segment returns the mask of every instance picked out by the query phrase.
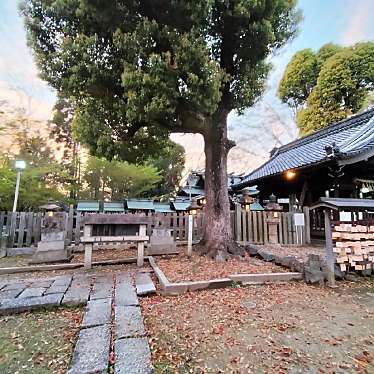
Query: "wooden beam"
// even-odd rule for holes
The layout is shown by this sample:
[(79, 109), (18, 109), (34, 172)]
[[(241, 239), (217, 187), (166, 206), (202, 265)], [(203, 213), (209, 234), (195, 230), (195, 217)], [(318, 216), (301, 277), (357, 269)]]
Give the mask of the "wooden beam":
[(325, 247), (326, 255), (327, 271), (328, 285), (331, 287), (335, 287), (335, 271), (334, 273), (335, 260), (333, 250), (332, 232), (331, 228), (330, 211), (329, 209), (324, 209), (325, 227), (325, 240), (326, 244)]

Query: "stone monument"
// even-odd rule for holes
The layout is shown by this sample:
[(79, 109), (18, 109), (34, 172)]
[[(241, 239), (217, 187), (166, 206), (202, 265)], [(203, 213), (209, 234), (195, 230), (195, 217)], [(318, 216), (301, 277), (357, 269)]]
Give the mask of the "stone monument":
[(30, 263), (66, 262), (71, 259), (71, 251), (67, 246), (66, 230), (65, 229), (67, 216), (65, 212), (47, 212), (42, 221), (41, 236), (41, 240), (38, 244), (37, 249)]
[(146, 251), (147, 255), (152, 255), (173, 254), (178, 253), (174, 239), (171, 234), (171, 230), (163, 229), (153, 229), (150, 237), (150, 241)]

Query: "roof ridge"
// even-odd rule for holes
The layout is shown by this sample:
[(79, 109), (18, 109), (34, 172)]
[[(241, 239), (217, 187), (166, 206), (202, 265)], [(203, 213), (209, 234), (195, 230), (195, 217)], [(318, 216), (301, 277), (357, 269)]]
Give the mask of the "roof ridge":
[(328, 126), (311, 134), (305, 136), (301, 138), (295, 140), (280, 147), (273, 157), (275, 157), (284, 151), (295, 147), (296, 145), (305, 144), (335, 132), (343, 129), (347, 127), (359, 125), (355, 120), (360, 117), (364, 118), (374, 116), (374, 107), (361, 113), (356, 114), (337, 122), (335, 122)]

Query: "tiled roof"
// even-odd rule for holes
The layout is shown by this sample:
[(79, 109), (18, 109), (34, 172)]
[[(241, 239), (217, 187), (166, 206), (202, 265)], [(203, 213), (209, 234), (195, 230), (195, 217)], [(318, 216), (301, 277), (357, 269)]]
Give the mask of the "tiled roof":
[(127, 201), (126, 199), (127, 208), (133, 210), (154, 210), (153, 200), (141, 199), (128, 199)]
[(189, 207), (191, 205), (191, 201), (189, 200), (176, 200), (178, 201), (173, 201), (171, 202), (176, 212), (177, 211), (186, 211)]
[(255, 182), (262, 178), (273, 175), (279, 174), (291, 169), (295, 169), (325, 162), (332, 159), (327, 157), (325, 147), (330, 146), (335, 143), (338, 151), (332, 156), (337, 159), (348, 159), (360, 154), (374, 150), (374, 108), (370, 110), (333, 124), (326, 128), (316, 132), (310, 135), (294, 141), (279, 148), (268, 161), (245, 177), (236, 187), (241, 187)]
[(104, 212), (124, 212), (124, 203), (122, 202), (104, 202), (103, 209)]
[(96, 212), (100, 211), (99, 210), (99, 202), (95, 201), (78, 201), (77, 207), (77, 211)]
[(180, 191), (182, 191), (187, 195), (196, 196), (200, 195), (204, 195), (205, 193), (204, 189), (199, 188), (201, 187), (189, 186), (185, 186), (181, 188)]
[(172, 213), (175, 211), (171, 209), (170, 204), (171, 203), (167, 203), (155, 202), (153, 203), (155, 211), (155, 212), (162, 213)]

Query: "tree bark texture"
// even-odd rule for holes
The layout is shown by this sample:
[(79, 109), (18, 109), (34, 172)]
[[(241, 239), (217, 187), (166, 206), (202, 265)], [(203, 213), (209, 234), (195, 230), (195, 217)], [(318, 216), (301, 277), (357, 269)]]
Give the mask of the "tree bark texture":
[(228, 140), (227, 135), (227, 118), (228, 112), (226, 111), (213, 116), (211, 125), (204, 135), (206, 163), (205, 174), (205, 187), (207, 203), (205, 207), (205, 225), (203, 238), (201, 242), (199, 250), (202, 254), (206, 254), (210, 257), (214, 258), (218, 261), (223, 261), (230, 257), (231, 254), (239, 254), (240, 248), (234, 241), (231, 228), (230, 215), (230, 206), (227, 179), (227, 156), (234, 143)]

